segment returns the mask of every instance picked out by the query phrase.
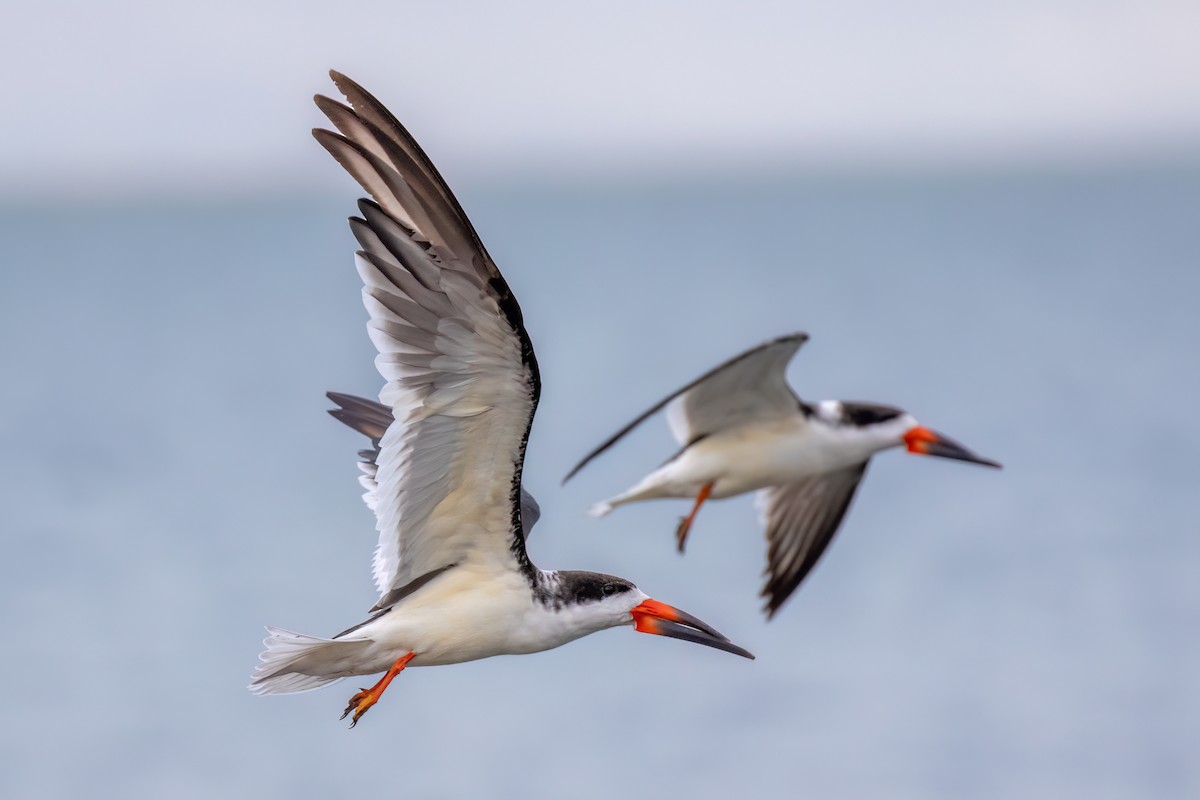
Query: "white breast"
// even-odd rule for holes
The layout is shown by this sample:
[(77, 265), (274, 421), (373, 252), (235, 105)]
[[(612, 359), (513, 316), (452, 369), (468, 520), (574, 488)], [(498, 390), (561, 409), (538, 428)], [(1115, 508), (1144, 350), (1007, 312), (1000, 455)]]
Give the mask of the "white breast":
[(558, 611), (536, 599), (525, 576), (509, 569), (497, 570), (486, 564), (467, 563), (457, 566), (373, 622), (358, 630), (355, 635), (372, 639), (380, 652), (380, 659), (390, 664), (398, 652), (417, 652), (410, 666), (430, 666), (459, 663), (499, 655), (532, 653), (554, 648), (607, 626), (583, 626), (568, 610)]
[(807, 476), (844, 468), (865, 461), (880, 448), (878, 442), (823, 424), (797, 419), (732, 429), (710, 436), (690, 447), (676, 463), (677, 474), (686, 474), (694, 482), (715, 481), (713, 497), (720, 498), (790, 482)]

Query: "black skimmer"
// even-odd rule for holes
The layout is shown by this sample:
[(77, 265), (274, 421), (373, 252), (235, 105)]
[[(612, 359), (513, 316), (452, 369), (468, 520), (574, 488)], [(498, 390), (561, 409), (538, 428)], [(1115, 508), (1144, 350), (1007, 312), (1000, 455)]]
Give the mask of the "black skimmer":
[(768, 543), (767, 580), (762, 593), (768, 618), (774, 615), (818, 561), (838, 529), (871, 458), (876, 452), (903, 445), (912, 453), (965, 461), (999, 468), (999, 463), (980, 457), (952, 439), (923, 426), (903, 409), (879, 404), (830, 400), (811, 404), (801, 401), (786, 382), (786, 367), (808, 336), (798, 332), (761, 344), (721, 364), (657, 403), (596, 448), (569, 472), (564, 482), (652, 415), (665, 407), (668, 425), (682, 449), (628, 491), (592, 507), (592, 516), (603, 516), (620, 504), (659, 498), (686, 498), (695, 501), (689, 514), (681, 519), (675, 534), (680, 552), (702, 503), (759, 489), (758, 507)]
[(525, 447), (540, 392), (538, 367), (518, 303), (453, 195), (421, 147), (380, 103), (355, 83), (335, 72), (330, 74), (349, 106), (318, 95), (315, 102), (341, 133), (316, 129), (314, 136), (375, 200), (360, 200), (361, 218), (351, 218), (350, 225), (361, 247), (356, 259), (378, 368), (386, 381), (378, 404), (344, 395), (330, 395), (340, 405), (332, 414), (371, 438), (374, 448), (361, 452), (366, 504), (376, 513), (379, 540), (374, 559), (374, 577), (380, 597), (368, 619), (332, 637), (322, 638), (271, 628), (249, 688), (260, 695), (315, 689), (345, 677), (386, 673), (375, 685), (352, 696), (343, 716), (353, 713), (352, 727), (406, 666), (446, 665), (498, 655), (540, 652), (607, 628), (633, 624), (636, 630), (702, 644), (752, 659), (752, 655), (697, 618), (651, 598), (623, 578), (589, 572), (540, 570), (528, 558), (525, 539), (539, 511), (521, 483)]

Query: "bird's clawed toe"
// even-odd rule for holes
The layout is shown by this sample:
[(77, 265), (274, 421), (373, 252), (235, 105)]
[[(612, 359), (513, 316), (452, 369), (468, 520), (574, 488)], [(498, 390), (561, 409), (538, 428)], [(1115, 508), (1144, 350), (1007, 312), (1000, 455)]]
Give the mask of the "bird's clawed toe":
[(692, 518), (688, 516), (680, 518), (675, 534), (678, 552), (682, 554), (685, 550), (685, 543), (691, 528)]
[(364, 688), (350, 698), (349, 702), (340, 719), (344, 719), (353, 712), (351, 728), (355, 727), (359, 719), (378, 701), (380, 693), (376, 693), (373, 688), (368, 690)]
[(340, 719), (344, 719), (353, 712), (351, 728), (355, 726), (360, 718), (378, 701), (390, 683), (417, 654), (410, 652), (395, 661), (383, 677), (373, 686), (369, 689), (362, 689), (351, 698)]

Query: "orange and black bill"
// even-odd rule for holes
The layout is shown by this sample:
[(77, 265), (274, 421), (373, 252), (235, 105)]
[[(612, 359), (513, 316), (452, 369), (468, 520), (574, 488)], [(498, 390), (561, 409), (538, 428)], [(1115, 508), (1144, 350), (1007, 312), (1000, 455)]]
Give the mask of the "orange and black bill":
[(1001, 463), (981, 457), (948, 436), (924, 427), (920, 426), (911, 429), (903, 436), (909, 452), (974, 463), (996, 468), (1001, 468)]
[(711, 647), (751, 659), (755, 658), (750, 652), (730, 642), (728, 638), (694, 616), (659, 601), (648, 599), (630, 611), (637, 631), (679, 639)]

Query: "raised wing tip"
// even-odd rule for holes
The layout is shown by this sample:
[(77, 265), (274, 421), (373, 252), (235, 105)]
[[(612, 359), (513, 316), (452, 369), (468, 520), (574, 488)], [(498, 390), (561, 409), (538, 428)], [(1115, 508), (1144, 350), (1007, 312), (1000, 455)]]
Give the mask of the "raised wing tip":
[(315, 140), (320, 144), (328, 151), (332, 152), (333, 145), (328, 141), (332, 137), (336, 135), (324, 128), (315, 127), (311, 129), (311, 133)]
[(342, 138), (339, 134), (324, 128), (316, 127), (310, 130), (312, 134), (326, 149), (330, 149), (331, 145), (326, 141), (334, 140), (338, 140)]
[(344, 74), (332, 69), (329, 72), (329, 76), (342, 94), (348, 98), (352, 95), (356, 93), (369, 96), (361, 86)]
[(355, 155), (361, 155), (361, 149), (347, 138), (339, 133), (323, 128), (312, 128), (313, 137), (335, 160), (350, 172), (352, 176), (356, 176), (354, 171), (344, 159), (348, 158), (344, 154), (345, 149), (353, 150)]
[(784, 335), (779, 337), (773, 341), (780, 342), (787, 342), (794, 341), (802, 344), (808, 341), (811, 336), (805, 332), (795, 332), (793, 333)]
[(330, 112), (326, 110), (331, 107), (345, 108), (344, 104), (323, 94), (318, 93), (313, 95), (313, 101), (318, 108), (328, 116)]

